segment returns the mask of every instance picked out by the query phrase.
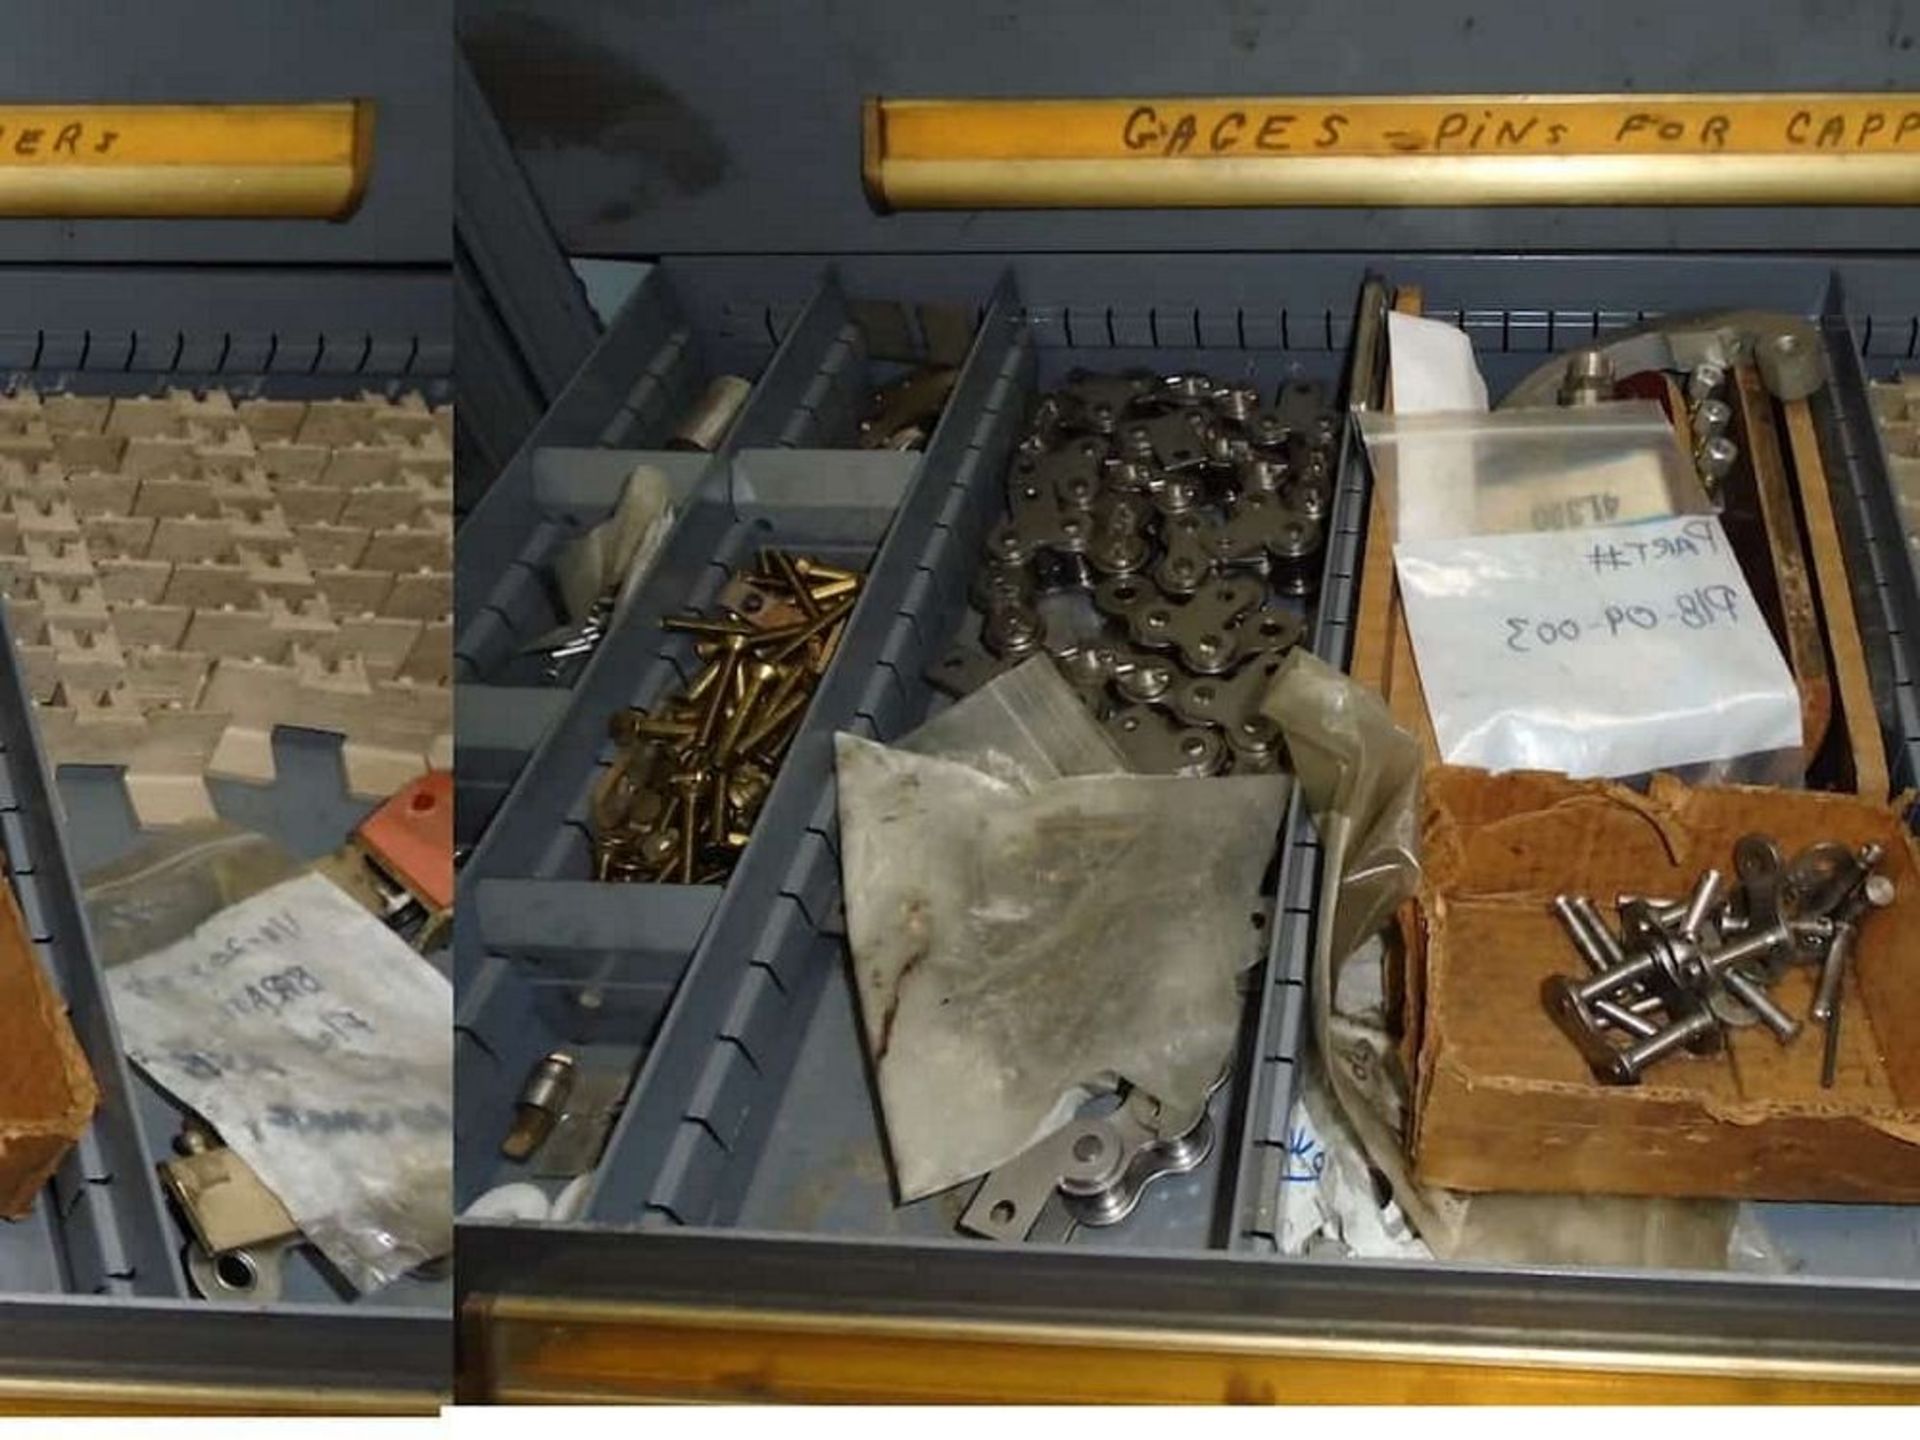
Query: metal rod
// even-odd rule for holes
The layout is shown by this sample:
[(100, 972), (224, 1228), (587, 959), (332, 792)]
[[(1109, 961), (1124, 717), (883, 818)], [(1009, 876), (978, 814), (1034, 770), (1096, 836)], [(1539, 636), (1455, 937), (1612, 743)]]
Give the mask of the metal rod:
[(1709, 868), (1700, 877), (1687, 903), (1679, 928), (1681, 936), (1690, 942), (1697, 943), (1701, 929), (1720, 897), (1725, 878), (1718, 869)]

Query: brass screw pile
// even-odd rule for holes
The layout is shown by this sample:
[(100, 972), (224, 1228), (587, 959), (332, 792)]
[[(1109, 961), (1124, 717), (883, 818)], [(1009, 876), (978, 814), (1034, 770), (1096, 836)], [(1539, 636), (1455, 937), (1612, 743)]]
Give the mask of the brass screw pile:
[(594, 791), (595, 876), (598, 880), (693, 884), (723, 884), (745, 847), (784, 755), (799, 728), (815, 688), (837, 648), (864, 579), (859, 573), (779, 550), (762, 549), (755, 569), (736, 572), (720, 593), (718, 614), (669, 616), (665, 629), (693, 634), (703, 668), (678, 694), (652, 710), (630, 707), (614, 713), (609, 730), (619, 749)]

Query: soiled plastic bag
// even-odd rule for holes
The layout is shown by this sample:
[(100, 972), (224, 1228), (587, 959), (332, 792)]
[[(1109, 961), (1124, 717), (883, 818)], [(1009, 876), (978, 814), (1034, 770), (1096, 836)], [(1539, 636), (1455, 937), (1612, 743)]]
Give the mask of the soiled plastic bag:
[(1073, 771), (1119, 761), (1099, 758), (1104, 737), (1061, 680), (1013, 671), (934, 721), (933, 743), (952, 745), (973, 764), (922, 752), (925, 735), (890, 748), (847, 734), (835, 736), (844, 888), (857, 991), (902, 1202), (913, 1201), (994, 1169), (1064, 1122), (1092, 1094), (1126, 1080), (1151, 1094), (1171, 1113), (1197, 1115), (1235, 1048), (1242, 1005), (1236, 977), (1248, 958), (1250, 923), (1288, 794), (1283, 776), (1188, 779)]
[(124, 1046), (135, 1063), (162, 1088), (207, 1120), (285, 1205), (305, 1235), (359, 1291), (373, 1290), (451, 1249), (451, 989), (444, 977), (329, 879), (308, 871), (268, 838), (221, 824), (176, 834), (89, 879), (85, 897)]
[[(1737, 1206), (1731, 1202), (1638, 1197), (1460, 1193), (1416, 1184), (1404, 1148), (1409, 1087), (1385, 1010), (1380, 931), (1419, 884), (1420, 746), (1396, 724), (1381, 697), (1304, 651), (1295, 651), (1277, 672), (1263, 708), (1282, 730), (1325, 853), (1310, 993), (1315, 1047), (1328, 1084), (1365, 1155), (1433, 1254), (1444, 1259), (1494, 1260), (1524, 1264), (1635, 1265), (1708, 1269), (1725, 1268)], [(1337, 1133), (1322, 1134), (1327, 1145), (1338, 1143)]]

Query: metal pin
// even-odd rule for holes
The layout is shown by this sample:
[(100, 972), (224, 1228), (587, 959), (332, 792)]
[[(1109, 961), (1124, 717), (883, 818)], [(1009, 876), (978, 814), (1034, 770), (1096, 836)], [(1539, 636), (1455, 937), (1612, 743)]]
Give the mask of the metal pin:
[(1595, 1001), (1609, 997), (1628, 986), (1651, 977), (1659, 963), (1650, 955), (1638, 955), (1633, 959), (1594, 976), (1574, 989), (1573, 996), (1578, 1003), (1591, 1007)]
[(714, 751), (716, 760), (723, 764), (732, 757), (755, 709), (760, 696), (768, 681), (778, 673), (774, 666), (764, 661), (758, 661), (736, 673), (743, 675), (743, 691), (720, 736)]
[(1586, 925), (1595, 942), (1606, 959), (1608, 969), (1614, 969), (1625, 963), (1626, 957), (1611, 927), (1607, 925), (1590, 898), (1585, 896), (1574, 896), (1570, 902), (1575, 912)]
[(850, 577), (846, 579), (824, 581), (809, 587), (809, 592), (816, 601), (828, 601), (856, 591), (862, 583), (858, 577)]
[(738, 665), (744, 645), (744, 637), (738, 634), (730, 634), (726, 640), (726, 648), (719, 662), (720, 670), (712, 688), (711, 697), (702, 713), (695, 734), (695, 745), (703, 747), (710, 743), (720, 722), (724, 703), (730, 691), (732, 676)]
[(704, 783), (705, 771), (680, 772), (673, 777), (673, 785), (679, 793), (685, 820), (679, 831), (680, 848), (678, 869), (681, 883), (691, 883), (694, 872), (700, 796)]
[(817, 619), (821, 612), (819, 600), (809, 588), (805, 578), (798, 572), (793, 558), (784, 551), (775, 550), (762, 553), (771, 559), (777, 573), (790, 590), (796, 602), (810, 619)]
[(1604, 973), (1610, 966), (1607, 956), (1592, 936), (1567, 895), (1562, 894), (1552, 897), (1551, 908), (1560, 921), (1591, 972), (1595, 974)]
[(795, 557), (795, 567), (801, 575), (812, 580), (835, 581), (858, 581), (861, 577), (859, 572), (829, 565), (809, 557)]
[(811, 697), (810, 692), (796, 691), (788, 695), (779, 708), (769, 708), (756, 725), (738, 741), (738, 749), (742, 752), (757, 753), (768, 738), (776, 733), (783, 724), (799, 715)]
[(1786, 1012), (1775, 1002), (1763, 987), (1739, 970), (1728, 968), (1720, 972), (1718, 979), (1726, 990), (1754, 1011), (1783, 1045), (1797, 1036), (1801, 1028), (1800, 1022)]
[(1724, 883), (1724, 875), (1717, 869), (1708, 868), (1700, 877), (1687, 903), (1679, 925), (1679, 933), (1690, 943), (1698, 943), (1700, 933), (1710, 913), (1719, 900)]
[(780, 708), (802, 683), (810, 678), (810, 671), (803, 665), (791, 664), (783, 668), (776, 667), (779, 672), (779, 682), (765, 696), (763, 702), (763, 713), (772, 713)]
[(1835, 1016), (1845, 970), (1849, 963), (1857, 932), (1855, 924), (1849, 920), (1837, 924), (1823, 963), (1816, 994), (1809, 1013), (1811, 1020), (1823, 1023), (1830, 1022)]
[(776, 664), (783, 663), (797, 654), (814, 635), (824, 633), (851, 611), (855, 598), (850, 596), (827, 607), (818, 618), (807, 623), (785, 644), (771, 654), (769, 658)]
[(1611, 1000), (1602, 999), (1594, 1002), (1591, 1007), (1594, 1014), (1612, 1025), (1642, 1038), (1651, 1038), (1658, 1034), (1660, 1027), (1631, 1010)]
[(764, 633), (740, 622), (722, 621), (696, 615), (678, 615), (664, 617), (661, 622), (662, 628), (671, 632), (681, 632), (714, 637), (751, 637)]
[(1837, 1075), (1837, 1066), (1841, 1013), (1837, 1007), (1826, 1021), (1824, 1038), (1821, 1083), (1823, 1088), (1833, 1088)]
[(1613, 1065), (1613, 1078), (1628, 1083), (1636, 1082), (1642, 1071), (1655, 1062), (1684, 1047), (1701, 1035), (1714, 1028), (1718, 1023), (1710, 1012), (1703, 1011), (1674, 1024), (1620, 1053)]
[(709, 807), (707, 821), (707, 840), (709, 844), (723, 844), (728, 830), (727, 815), (728, 806), (725, 774), (716, 773), (713, 777), (709, 793)]

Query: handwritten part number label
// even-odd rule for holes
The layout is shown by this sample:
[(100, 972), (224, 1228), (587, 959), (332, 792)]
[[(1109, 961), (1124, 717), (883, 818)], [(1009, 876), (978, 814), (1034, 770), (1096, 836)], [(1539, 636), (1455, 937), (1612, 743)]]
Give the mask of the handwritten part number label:
[(452, 992), (445, 978), (330, 880), (310, 874), (271, 887), (214, 915), (182, 940), (107, 971), (126, 1052), (157, 1084), (204, 1117), (280, 1198), (308, 1236), (358, 1288), (368, 1291), (444, 1251), (451, 1238)]
[(1690, 517), (1624, 526), (1400, 543), (1394, 553), (1418, 666), (1440, 752), (1451, 763), (1494, 769), (1539, 768), (1583, 776), (1618, 776), (1800, 747), (1800, 701), (1790, 673), (1715, 517)]
[(1582, 620), (1571, 616), (1541, 619), (1530, 616), (1506, 616), (1506, 648), (1520, 654), (1535, 648), (1602, 638), (1616, 639), (1621, 636), (1656, 631), (1663, 622), (1698, 630), (1721, 624), (1732, 625), (1740, 619), (1740, 594), (1732, 585), (1718, 584), (1682, 591), (1671, 597), (1666, 609), (1648, 603), (1609, 604), (1597, 619)]

